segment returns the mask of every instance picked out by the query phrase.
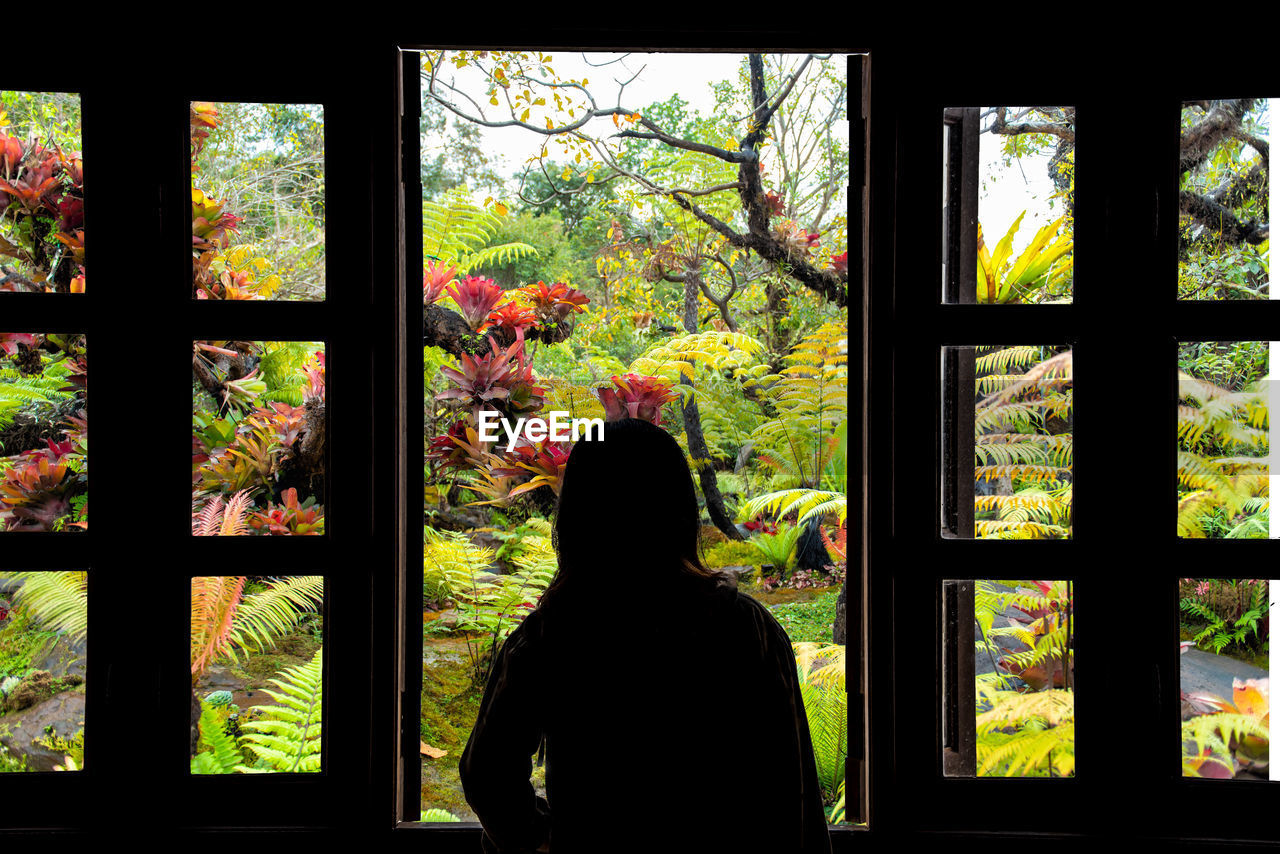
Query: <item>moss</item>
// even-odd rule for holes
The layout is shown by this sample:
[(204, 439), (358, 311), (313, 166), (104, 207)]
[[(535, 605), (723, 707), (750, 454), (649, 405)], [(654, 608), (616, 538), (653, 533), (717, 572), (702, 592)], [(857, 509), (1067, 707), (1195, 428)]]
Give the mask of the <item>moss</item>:
[(40, 629), (38, 624), (31, 619), (24, 608), (17, 608), (12, 612), (6, 625), (0, 629), (0, 675), (10, 675), (21, 676), (30, 668), (32, 660), (38, 656), (57, 636), (57, 632)]
[(838, 593), (838, 589), (818, 594), (808, 601), (797, 601), (785, 604), (769, 605), (769, 609), (779, 621), (793, 642), (819, 642), (830, 643), (832, 639), (832, 627), (834, 623)]
[(82, 684), (83, 678), (74, 675), (54, 678), (46, 671), (34, 671), (26, 675), (19, 684), (15, 686), (4, 700), (4, 710), (9, 711), (18, 711), (35, 705), (56, 694)]
[(482, 688), (473, 685), (470, 661), (455, 662), (443, 659), (423, 667), (420, 719), (420, 735), (422, 740), (432, 747), (447, 751), (446, 755), (436, 759), (424, 758), (422, 765), (421, 802), (423, 808), (443, 808), (467, 820), (471, 813), (462, 794), (458, 763), (474, 725), (483, 695)]

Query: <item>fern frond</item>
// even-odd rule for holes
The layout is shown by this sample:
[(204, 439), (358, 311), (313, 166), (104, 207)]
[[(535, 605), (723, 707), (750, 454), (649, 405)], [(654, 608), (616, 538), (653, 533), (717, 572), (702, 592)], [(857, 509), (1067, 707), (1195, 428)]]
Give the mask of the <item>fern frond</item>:
[(280, 705), (274, 706), (254, 706), (264, 717), (242, 724), (244, 742), (247, 748), (279, 772), (316, 772), (321, 770), (322, 754), (323, 678), (322, 649), (306, 664), (286, 669), (270, 680), (279, 690), (261, 689)]
[(23, 580), (23, 585), (13, 593), (14, 600), (28, 609), (36, 620), (49, 629), (66, 632), (77, 643), (87, 637), (87, 600), (88, 573), (84, 571), (11, 571), (0, 573), (0, 578)]
[(210, 749), (198, 751), (191, 759), (190, 770), (191, 774), (229, 774), (242, 769), (243, 758), (235, 738), (224, 731), (223, 721), (207, 703), (201, 701), (201, 715), (199, 723), (200, 743)]

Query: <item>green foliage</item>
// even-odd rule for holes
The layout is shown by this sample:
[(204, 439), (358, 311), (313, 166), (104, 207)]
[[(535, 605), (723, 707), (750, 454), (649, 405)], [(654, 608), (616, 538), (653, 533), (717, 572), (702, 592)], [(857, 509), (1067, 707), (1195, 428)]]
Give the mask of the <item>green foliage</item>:
[(1270, 608), (1268, 579), (1207, 579), (1201, 580), (1183, 579), (1180, 583), (1181, 630), (1199, 647), (1220, 654), (1237, 654), (1246, 660), (1268, 651), (1269, 636), (1267, 615)]
[(753, 537), (750, 542), (758, 551), (758, 559), (761, 564), (774, 566), (777, 570), (782, 571), (788, 566), (800, 536), (804, 530), (803, 524), (791, 526), (780, 522), (776, 533), (760, 533)]
[(978, 349), (975, 361), (976, 385), (975, 424), (975, 481), (992, 488), (975, 490), (975, 536), (989, 539), (1058, 539), (1071, 537), (1072, 459), (1072, 351), (1053, 354), (1048, 348), (995, 346)]
[(832, 591), (816, 594), (812, 600), (805, 602), (795, 602), (768, 606), (769, 610), (778, 620), (793, 643), (829, 643), (832, 635), (832, 628), (835, 620), (838, 591)]
[(742, 541), (725, 541), (706, 548), (704, 563), (708, 568), (718, 569), (727, 566), (744, 566), (757, 565), (761, 562), (762, 554), (760, 550), (754, 543)]
[(244, 745), (264, 764), (275, 772), (317, 772), (321, 770), (323, 699), (323, 661), (321, 648), (307, 664), (288, 668), (269, 681), (279, 690), (261, 689), (280, 705), (255, 706), (251, 708), (261, 713), (261, 717), (242, 723)]
[(509, 558), (515, 569), (511, 573), (499, 575), (489, 571), (495, 556), (493, 550), (472, 546), (464, 535), (424, 527), (424, 591), (434, 598), (448, 598), (456, 601), (459, 616), (454, 630), (483, 633), (481, 640), (473, 646), (469, 636), (467, 643), (477, 682), (483, 684), (492, 660), (486, 654), (497, 649), (524, 616), (533, 609), (554, 576), (556, 568), (555, 553), (550, 541), (550, 526), (544, 521), (530, 520), (525, 524), (535, 533), (522, 536), (519, 551)]
[(229, 774), (242, 770), (244, 759), (236, 738), (225, 731), (225, 720), (211, 703), (201, 702), (200, 733), (200, 747), (190, 761), (190, 773), (203, 775), (216, 774)]
[(846, 687), (845, 646), (821, 642), (798, 642), (792, 644), (796, 656), (801, 693), (812, 741), (820, 785), (826, 801), (833, 801), (845, 775), (848, 747), (848, 695)]
[[(1269, 448), (1269, 418), (1265, 391), (1258, 382), (1247, 383), (1235, 392), (1180, 371), (1178, 417), (1178, 474), (1179, 494), (1177, 528), (1179, 536), (1195, 538), (1236, 537), (1267, 538), (1269, 503), (1266, 456)], [(1251, 368), (1231, 375), (1240, 381), (1257, 370)]]
[(46, 571), (0, 571), (0, 577), (24, 581), (23, 585), (13, 594), (15, 602), (27, 609), (37, 621), (48, 629), (66, 633), (76, 641), (83, 641), (87, 634), (87, 621), (88, 573), (81, 571), (62, 572)]
[[(977, 717), (976, 721), (978, 776), (1074, 776), (1074, 695), (1066, 676), (1074, 670), (1074, 629), (1070, 620), (1074, 602), (1069, 582), (1062, 581), (1025, 580), (977, 581), (975, 588), (975, 617), (979, 634), (975, 643), (997, 661), (997, 671), (976, 677)], [(1017, 624), (994, 626), (995, 616), (1012, 607), (1024, 613), (1027, 619)], [(1018, 676), (1020, 683), (1011, 682), (1009, 676)]]
[(466, 274), (484, 265), (503, 264), (526, 255), (537, 255), (537, 249), (520, 241), (489, 246), (502, 222), (500, 218), (470, 203), (460, 191), (453, 191), (447, 194), (443, 202), (423, 201), (423, 252), (427, 259), (457, 266), (459, 273)]

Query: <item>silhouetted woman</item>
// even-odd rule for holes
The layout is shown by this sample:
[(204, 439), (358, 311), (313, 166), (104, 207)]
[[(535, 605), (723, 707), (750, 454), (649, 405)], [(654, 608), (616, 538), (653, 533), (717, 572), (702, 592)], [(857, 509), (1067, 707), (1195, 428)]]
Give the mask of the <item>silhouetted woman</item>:
[[(577, 442), (566, 465), (554, 528), (559, 571), (535, 610), (514, 630), (497, 654), (477, 722), (459, 764), (466, 798), (485, 828), (483, 850), (502, 852), (712, 852), (790, 854), (831, 851), (815, 764), (790, 641), (767, 609), (736, 590), (726, 576), (703, 568), (697, 553), (699, 522), (695, 490), (682, 450), (667, 432), (645, 421), (629, 419), (606, 424), (603, 440)], [(537, 799), (530, 780), (533, 756), (545, 739), (547, 802)]]

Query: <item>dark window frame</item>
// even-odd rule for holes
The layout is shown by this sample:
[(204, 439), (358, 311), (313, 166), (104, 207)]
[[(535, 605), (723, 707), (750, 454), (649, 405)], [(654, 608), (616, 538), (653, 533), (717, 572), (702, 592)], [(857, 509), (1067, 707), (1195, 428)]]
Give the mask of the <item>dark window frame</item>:
[[(873, 230), (872, 343), (872, 447), (892, 446), (892, 453), (871, 457), (872, 636), (892, 635), (895, 664), (872, 674), (897, 680), (901, 701), (873, 703), (873, 716), (893, 717), (894, 737), (872, 743), (900, 771), (894, 778), (873, 776), (872, 793), (889, 836), (917, 833), (948, 839), (966, 836), (1071, 839), (1120, 836), (1199, 840), (1280, 840), (1269, 810), (1277, 791), (1267, 783), (1182, 779), (1179, 760), (1177, 579), (1189, 564), (1228, 578), (1231, 566), (1262, 565), (1275, 544), (1183, 541), (1176, 538), (1176, 344), (1188, 340), (1272, 340), (1280, 323), (1280, 307), (1271, 303), (1178, 303), (1177, 298), (1177, 141), (1181, 101), (1199, 97), (1236, 97), (1277, 82), (1258, 61), (1227, 69), (1182, 62), (1166, 42), (1163, 48), (1131, 45), (1105, 54), (1108, 74), (1087, 74), (1079, 61), (1018, 75), (995, 56), (969, 56), (945, 73), (913, 51), (878, 55), (872, 155), (892, 154), (893, 164), (872, 177), (878, 231)], [(944, 580), (1009, 577), (1014, 565), (1074, 582), (1085, 631), (1078, 637), (1077, 776), (1071, 779), (962, 779), (942, 774), (941, 673), (931, 694), (922, 668), (945, 654)], [(1071, 344), (1079, 377), (1073, 539), (1064, 541), (991, 543), (945, 537), (936, 525), (943, 489), (927, 507), (918, 490), (922, 477), (953, 463), (941, 453), (937, 422), (944, 405), (941, 348), (1013, 341)], [(1072, 305), (988, 306), (943, 303), (940, 272), (943, 260), (942, 121), (946, 108), (990, 103), (1063, 103), (1077, 106), (1076, 283)], [(1148, 627), (1121, 640), (1106, 635), (1121, 622), (1123, 601)], [(1116, 503), (1112, 480), (1142, 487), (1143, 498)], [(1138, 442), (1118, 448), (1113, 417), (1133, 426)], [(1117, 136), (1133, 130), (1149, 145), (1130, 156)], [(1124, 97), (1116, 81), (1143, 79), (1141, 99)], [(893, 630), (875, 623), (881, 605), (892, 610)], [(935, 247), (932, 265), (919, 243)], [(932, 399), (931, 414), (917, 403)]]
[[(406, 302), (399, 318), (405, 324), (402, 356), (405, 375), (401, 375), (402, 401), (421, 402), (421, 382), (411, 381), (417, 372), (413, 365), (418, 344), (416, 307), (407, 294), (417, 278), (408, 271), (422, 268), (421, 246), (411, 238), (411, 224), (421, 220), (421, 199), (419, 139), (420, 98), (411, 97), (418, 89), (418, 45), (403, 45), (398, 78), (400, 86), (400, 144), (401, 232), (404, 236), (401, 292)], [(851, 736), (846, 772), (848, 815), (868, 818), (869, 794), (862, 782), (867, 779), (869, 726), (866, 707), (868, 646), (864, 605), (867, 593), (865, 534), (865, 504), (860, 490), (851, 490), (849, 518), (859, 526), (850, 539), (859, 541), (859, 574), (851, 577), (847, 619), (849, 638), (849, 733), (863, 733), (856, 743)], [(398, 827), (437, 835), (444, 840), (475, 840), (481, 826), (473, 821), (454, 828), (446, 824), (424, 824), (403, 818), (418, 815), (421, 800), (416, 787), (407, 785), (418, 765), (417, 735), (422, 673), (406, 656), (401, 678), (397, 762), (397, 795)], [(867, 183), (870, 57), (849, 56), (850, 100), (850, 193), (859, 195), (857, 203), (849, 199), (849, 231), (862, 239), (850, 241), (851, 268), (859, 271), (865, 283), (869, 260), (863, 245), (869, 240), (870, 223), (864, 211), (869, 198)], [(406, 593), (397, 614), (404, 631), (403, 647), (411, 648), (420, 620), (418, 600), (407, 592), (421, 588), (421, 563), (414, 558), (421, 545), (414, 526), (408, 523), (401, 545), (406, 554), (400, 562), (398, 590)], [(865, 328), (867, 305), (865, 288), (859, 287), (849, 305), (862, 313), (850, 334), (850, 374), (863, 380), (854, 386), (865, 402)], [(850, 443), (860, 449), (851, 462), (851, 483), (865, 467), (865, 404), (864, 418), (853, 420)], [(833, 851), (850, 850), (867, 828), (831, 826)], [(411, 477), (399, 489), (409, 516), (420, 501), (420, 493)], [(416, 435), (402, 404), (411, 446)], [(698, 50), (691, 47), (650, 50)]]

